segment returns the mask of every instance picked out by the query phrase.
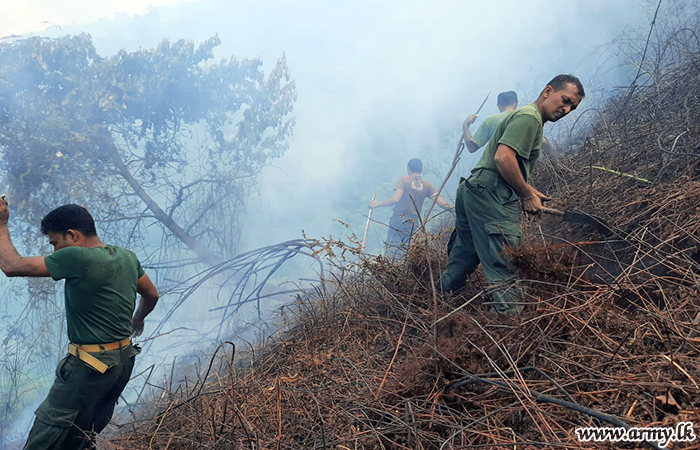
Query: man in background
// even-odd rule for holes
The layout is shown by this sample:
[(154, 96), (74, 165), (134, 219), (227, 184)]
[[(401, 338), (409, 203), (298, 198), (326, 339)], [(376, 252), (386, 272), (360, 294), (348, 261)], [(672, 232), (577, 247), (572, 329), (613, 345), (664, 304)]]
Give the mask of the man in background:
[(391, 258), (403, 257), (406, 253), (412, 234), (420, 225), (419, 217), (425, 198), (437, 198), (437, 204), (444, 209), (451, 209), (455, 207), (439, 197), (434, 185), (421, 177), (422, 163), (420, 159), (414, 158), (407, 163), (407, 175), (401, 177), (396, 183), (393, 196), (383, 201), (373, 200), (368, 207), (373, 208), (395, 205), (392, 217), (390, 218), (386, 244), (386, 255)]
[(513, 91), (507, 91), (499, 94), (497, 98), (497, 106), (500, 113), (487, 117), (472, 137), (469, 127), (477, 119), (478, 115), (474, 114), (468, 116), (463, 124), (463, 130), (466, 147), (470, 153), (474, 153), (480, 148), (487, 144), (490, 139), (493, 135), (497, 127), (503, 119), (507, 116), (509, 112), (515, 110), (518, 105), (518, 99), (517, 94)]
[[(159, 293), (141, 266), (135, 254), (126, 249), (102, 243), (97, 234), (93, 218), (85, 208), (71, 204), (62, 206), (48, 213), (41, 222), (41, 230), (48, 238), (55, 251), (47, 256), (21, 257), (12, 244), (8, 230), (9, 210), (6, 202), (0, 199), (0, 269), (9, 277), (51, 277), (55, 280), (65, 279), (64, 293), (68, 336), (70, 340), (69, 354), (58, 363), (56, 377), (47, 397), (35, 412), (35, 420), (24, 449), (29, 450), (74, 450), (95, 448), (94, 436), (105, 428), (112, 416), (116, 402), (129, 380), (139, 348), (131, 344), (131, 336), (141, 335), (145, 317), (154, 309), (159, 297)], [(139, 307), (134, 315), (136, 293), (142, 295)]]
[(493, 292), (492, 311), (503, 314), (516, 314), (523, 310), (524, 293), (517, 282), (515, 271), (504, 252), (505, 248), (519, 246), (521, 237), (519, 199), (524, 212), (538, 215), (542, 210), (542, 202), (550, 199), (528, 183), (532, 171), (539, 156), (543, 140), (543, 123), (559, 120), (577, 107), (585, 95), (583, 87), (579, 80), (571, 75), (558, 75), (547, 84), (536, 101), (510, 113), (500, 122), (479, 161), (472, 170), (469, 179), (461, 179), (456, 198), (456, 238), (449, 252), (448, 264), (440, 279), (438, 286), (444, 292), (455, 291), (464, 285), (468, 276), (481, 264), (486, 278)]

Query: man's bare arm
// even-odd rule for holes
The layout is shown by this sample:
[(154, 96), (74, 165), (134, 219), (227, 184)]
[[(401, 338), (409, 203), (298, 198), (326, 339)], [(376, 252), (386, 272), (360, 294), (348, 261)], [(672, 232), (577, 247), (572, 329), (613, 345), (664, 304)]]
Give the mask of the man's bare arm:
[(11, 241), (7, 224), (9, 219), (9, 212), (7, 204), (2, 198), (0, 201), (0, 268), (5, 275), (9, 277), (16, 277), (20, 276), (29, 277), (46, 277), (50, 276), (44, 260), (44, 256), (30, 257), (21, 257)]
[(446, 210), (450, 210), (454, 209), (454, 205), (451, 204), (442, 199), (440, 196), (437, 196), (437, 192), (431, 196), (431, 199), (434, 199), (436, 195), (437, 199), (436, 203), (441, 207)]
[(137, 293), (141, 295), (139, 305), (132, 319), (132, 325), (134, 330), (133, 335), (138, 336), (142, 334), (144, 327), (144, 320), (148, 314), (154, 310), (159, 298), (159, 292), (146, 273), (138, 280), (137, 289)]
[(463, 133), (466, 146), (469, 152), (472, 153), (476, 152), (480, 148), (477, 144), (472, 141), (472, 135), (470, 131), (469, 126), (475, 121), (478, 116), (476, 115), (469, 115), (463, 124)]
[(501, 143), (498, 148), (494, 159), (499, 172), (504, 179), (515, 191), (521, 198), (523, 210), (529, 213), (536, 214), (542, 212), (542, 201), (551, 199), (541, 193), (528, 184), (523, 178), (518, 164), (515, 150)]
[(375, 201), (370, 202), (369, 208), (373, 208), (379, 207), (390, 206), (396, 204), (401, 198), (403, 194), (403, 189), (395, 189), (395, 192), (393, 196), (383, 201), (379, 202), (375, 200)]

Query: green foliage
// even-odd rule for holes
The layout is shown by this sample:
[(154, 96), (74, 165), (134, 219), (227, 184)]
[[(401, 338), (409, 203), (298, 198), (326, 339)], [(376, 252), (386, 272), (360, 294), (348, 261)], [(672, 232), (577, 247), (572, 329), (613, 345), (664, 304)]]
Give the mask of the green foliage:
[[(221, 43), (216, 35), (197, 46), (190, 41), (162, 41), (157, 48), (100, 57), (88, 35), (82, 34), (53, 39), (36, 37), (3, 40), (0, 44), (0, 131), (1, 166), (11, 189), (12, 201), (23, 219), (34, 224), (49, 210), (67, 201), (85, 204), (102, 217), (120, 217), (125, 221), (110, 228), (117, 241), (133, 242), (144, 230), (143, 217), (134, 220), (135, 211), (150, 209), (167, 235), (173, 228), (166, 223), (171, 220), (215, 253), (230, 256), (235, 250), (244, 200), (255, 184), (255, 175), (272, 160), (284, 154), (295, 120), (290, 116), (297, 94), (283, 55), (266, 78), (260, 59), (242, 60), (233, 57), (212, 63), (214, 49)], [(148, 199), (168, 214), (159, 216)], [(124, 234), (134, 228), (138, 233)]]

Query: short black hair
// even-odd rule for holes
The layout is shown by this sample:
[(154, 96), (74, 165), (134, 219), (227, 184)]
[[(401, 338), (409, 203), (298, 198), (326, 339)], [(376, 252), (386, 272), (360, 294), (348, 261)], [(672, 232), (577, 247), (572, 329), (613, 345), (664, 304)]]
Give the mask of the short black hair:
[(516, 92), (512, 91), (507, 91), (499, 94), (497, 98), (497, 105), (503, 107), (512, 105), (518, 103), (518, 98)]
[(66, 204), (55, 209), (48, 213), (41, 221), (41, 232), (46, 235), (51, 232), (59, 232), (64, 234), (70, 229), (79, 231), (88, 237), (97, 235), (94, 220), (86, 208), (75, 204)]
[(572, 75), (568, 74), (561, 74), (554, 77), (547, 85), (551, 86), (555, 92), (560, 90), (564, 88), (566, 84), (571, 84), (575, 85), (578, 91), (577, 94), (584, 98), (585, 94), (584, 89), (582, 84), (578, 78)]
[(408, 169), (412, 171), (411, 172), (420, 174), (422, 171), (422, 167), (423, 165), (421, 160), (417, 158), (412, 158), (408, 163)]

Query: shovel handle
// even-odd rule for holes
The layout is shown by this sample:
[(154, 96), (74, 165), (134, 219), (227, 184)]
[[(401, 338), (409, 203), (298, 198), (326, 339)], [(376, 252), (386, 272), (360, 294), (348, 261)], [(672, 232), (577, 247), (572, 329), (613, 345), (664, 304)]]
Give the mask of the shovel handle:
[(547, 214), (554, 215), (562, 217), (565, 215), (564, 211), (561, 211), (553, 208), (543, 207), (542, 208), (542, 212)]

